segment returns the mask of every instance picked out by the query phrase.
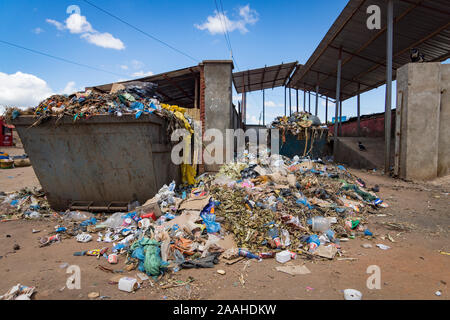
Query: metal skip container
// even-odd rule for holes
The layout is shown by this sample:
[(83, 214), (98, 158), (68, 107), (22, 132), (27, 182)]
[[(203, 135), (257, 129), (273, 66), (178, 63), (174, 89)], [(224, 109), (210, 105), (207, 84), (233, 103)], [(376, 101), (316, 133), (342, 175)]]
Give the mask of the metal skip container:
[(56, 116), (36, 126), (31, 126), (37, 119), (32, 116), (20, 116), (13, 121), (26, 152), (30, 159), (37, 177), (47, 196), (48, 201), (54, 210), (79, 209), (94, 211), (118, 211), (126, 209), (127, 203), (136, 200), (142, 203), (155, 195), (162, 186), (174, 180), (179, 184), (180, 178), (180, 168), (171, 162), (171, 147), (167, 133), (167, 125), (165, 120), (155, 115), (143, 115), (138, 119), (128, 113), (120, 117), (105, 115), (98, 115), (78, 120), (74, 123), (71, 117), (65, 117), (57, 121)]

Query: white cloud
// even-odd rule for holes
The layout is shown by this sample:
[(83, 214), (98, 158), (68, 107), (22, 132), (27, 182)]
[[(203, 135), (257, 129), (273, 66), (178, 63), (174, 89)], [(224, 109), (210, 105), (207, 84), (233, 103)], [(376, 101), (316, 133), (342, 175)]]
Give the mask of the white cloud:
[(86, 39), (88, 42), (101, 47), (119, 50), (123, 50), (125, 47), (123, 43), (120, 39), (115, 38), (109, 33), (85, 33), (80, 37)]
[(107, 32), (102, 33), (94, 29), (91, 24), (87, 21), (86, 17), (81, 15), (77, 13), (73, 13), (66, 19), (64, 24), (55, 20), (50, 19), (46, 19), (46, 22), (55, 26), (59, 31), (68, 30), (73, 34), (81, 34), (80, 37), (90, 43), (100, 47), (118, 50), (122, 50), (125, 49), (125, 45), (120, 39), (116, 38), (111, 34)]
[(141, 71), (136, 72), (131, 75), (134, 77), (145, 77), (154, 75), (154, 73), (150, 71), (149, 72), (145, 72), (141, 70)]
[(130, 68), (126, 65), (121, 65), (120, 68), (124, 70), (128, 70)]
[(246, 122), (250, 124), (258, 124), (259, 122), (258, 118), (256, 117), (257, 116), (251, 115), (248, 113), (247, 112), (246, 118)]
[(63, 31), (65, 28), (64, 24), (62, 24), (62, 23), (52, 19), (46, 19), (46, 22), (56, 27), (58, 30)]
[(75, 92), (81, 91), (80, 89), (76, 87), (76, 83), (73, 81), (69, 81), (61, 93), (69, 95)]
[[(326, 100), (321, 99), (321, 104), (324, 108), (326, 105)], [(333, 106), (335, 106), (335, 104), (331, 101), (329, 99), (328, 103), (328, 107)]]
[(39, 34), (45, 31), (41, 28), (38, 27), (34, 29), (33, 30), (32, 32), (36, 34)]
[(207, 21), (200, 25), (196, 24), (194, 25), (197, 29), (202, 30), (208, 30), (209, 33), (213, 35), (218, 34), (223, 34), (227, 31), (232, 32), (235, 30), (239, 30), (243, 34), (248, 33), (247, 25), (254, 25), (259, 19), (258, 14), (255, 10), (251, 9), (249, 5), (239, 8), (239, 18), (235, 20), (231, 20), (226, 14), (226, 11), (224, 14), (214, 11), (214, 16), (208, 16)]
[(28, 107), (33, 107), (35, 106), (44, 99), (53, 94), (52, 90), (45, 81), (31, 74), (23, 73), (19, 71), (13, 74), (8, 74), (0, 72), (0, 105), (5, 106)]
[(95, 31), (92, 27), (92, 26), (87, 20), (85, 16), (82, 16), (76, 13), (74, 13), (69, 16), (66, 20), (66, 27), (70, 32), (71, 33), (77, 34), (89, 32), (93, 32)]
[(271, 100), (265, 102), (265, 104), (266, 107), (280, 107), (285, 105), (275, 103), (274, 101), (269, 101)]
[(132, 59), (131, 64), (134, 69), (138, 69), (142, 68), (145, 64), (142, 62), (138, 60), (133, 60)]

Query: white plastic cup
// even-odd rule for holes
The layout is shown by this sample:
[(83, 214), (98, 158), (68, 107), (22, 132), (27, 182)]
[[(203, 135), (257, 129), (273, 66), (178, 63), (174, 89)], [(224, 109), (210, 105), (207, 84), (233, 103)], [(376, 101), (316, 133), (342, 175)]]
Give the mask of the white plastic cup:
[(139, 283), (138, 285), (137, 279), (128, 277), (124, 277), (120, 279), (118, 285), (119, 290), (128, 292), (130, 293), (138, 289), (139, 287)]

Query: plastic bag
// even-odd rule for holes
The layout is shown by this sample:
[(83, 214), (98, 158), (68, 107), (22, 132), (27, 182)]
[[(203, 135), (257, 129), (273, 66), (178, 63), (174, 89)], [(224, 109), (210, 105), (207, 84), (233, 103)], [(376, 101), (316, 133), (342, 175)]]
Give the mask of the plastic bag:
[(88, 212), (78, 211), (69, 211), (65, 213), (64, 212), (63, 219), (78, 221), (84, 221), (89, 219), (93, 217), (93, 215), (92, 214)]
[(206, 226), (207, 232), (210, 233), (215, 233), (219, 232), (221, 228), (220, 224), (215, 221), (216, 217), (214, 213), (214, 202), (212, 198), (211, 198), (208, 204), (204, 208), (200, 214), (201, 219), (202, 218), (203, 222)]
[(132, 257), (136, 258), (140, 261), (139, 265), (138, 270), (152, 276), (156, 276), (160, 275), (163, 270), (168, 264), (161, 259), (160, 253), (160, 243), (155, 240), (147, 238), (142, 238), (144, 239), (134, 242), (130, 249), (132, 252)]

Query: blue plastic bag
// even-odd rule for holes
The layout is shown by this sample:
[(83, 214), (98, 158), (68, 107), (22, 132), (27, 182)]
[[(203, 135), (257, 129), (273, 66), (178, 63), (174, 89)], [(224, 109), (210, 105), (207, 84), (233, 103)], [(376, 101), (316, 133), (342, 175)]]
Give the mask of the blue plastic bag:
[(204, 208), (201, 213), (200, 216), (202, 218), (203, 222), (206, 226), (207, 232), (210, 233), (215, 233), (219, 232), (221, 228), (220, 224), (215, 221), (216, 217), (217, 216), (213, 213), (214, 206), (214, 202), (211, 197), (209, 202)]

